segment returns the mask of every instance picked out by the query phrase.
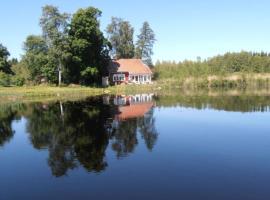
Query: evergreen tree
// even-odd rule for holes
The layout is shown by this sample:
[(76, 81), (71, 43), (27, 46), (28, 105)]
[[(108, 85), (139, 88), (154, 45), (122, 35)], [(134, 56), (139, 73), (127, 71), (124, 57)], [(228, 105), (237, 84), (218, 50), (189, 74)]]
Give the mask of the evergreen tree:
[(143, 25), (143, 26), (140, 31), (142, 32), (137, 36), (138, 38), (137, 42), (136, 43), (136, 57), (143, 60), (144, 62), (150, 66), (153, 66), (151, 57), (153, 54), (153, 46), (155, 42), (156, 41), (154, 32), (151, 28), (148, 22), (144, 22)]

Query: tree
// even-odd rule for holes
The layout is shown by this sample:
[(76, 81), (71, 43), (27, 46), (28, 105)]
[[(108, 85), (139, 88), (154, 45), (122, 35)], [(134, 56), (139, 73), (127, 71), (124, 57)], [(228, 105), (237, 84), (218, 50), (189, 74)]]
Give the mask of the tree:
[(12, 70), (14, 74), (14, 76), (12, 76), (12, 83), (17, 86), (23, 86), (25, 84), (29, 83), (29, 81), (31, 81), (30, 71), (29, 70), (25, 63), (26, 62), (19, 62), (16, 64), (12, 65)]
[(9, 60), (10, 65), (12, 66), (18, 64), (19, 62), (17, 58), (13, 58)]
[(100, 81), (100, 77), (105, 73), (105, 68), (107, 65), (109, 59), (109, 55), (110, 45), (107, 39), (103, 35), (102, 31), (100, 29), (100, 24), (98, 18), (102, 15), (101, 11), (94, 7), (90, 7), (85, 9), (80, 9), (73, 15), (70, 26), (69, 34), (71, 46), (72, 63), (70, 63), (68, 68), (70, 76), (71, 81), (79, 83), (88, 84), (94, 83)]
[(45, 67), (48, 63), (48, 47), (43, 37), (34, 35), (31, 35), (27, 37), (25, 43), (24, 41), (24, 46), (25, 54), (22, 59), (22, 63), (24, 63), (27, 67), (30, 73), (30, 78), (36, 82), (40, 82), (41, 78), (45, 77), (46, 79), (50, 80), (51, 78), (51, 74), (46, 73)]
[(69, 56), (68, 51), (69, 47), (68, 38), (68, 25), (69, 15), (65, 13), (60, 13), (57, 7), (56, 7), (48, 5), (42, 8), (42, 16), (40, 20), (40, 25), (42, 28), (43, 36), (49, 49), (49, 54), (53, 59), (54, 57), (54, 61), (50, 60), (52, 65), (52, 66), (57, 65), (58, 77), (58, 84), (61, 85), (62, 81), (62, 75), (64, 63), (67, 59)]
[(122, 20), (124, 19), (112, 17), (111, 24), (108, 25), (106, 31), (108, 35), (109, 40), (112, 46), (112, 56), (118, 59), (123, 58), (133, 58), (135, 53), (134, 51), (134, 47), (133, 40), (134, 28), (130, 25), (131, 24), (127, 21)]
[(150, 66), (153, 66), (151, 57), (153, 54), (153, 46), (155, 42), (156, 41), (154, 32), (151, 28), (148, 22), (144, 22), (143, 25), (143, 26), (140, 31), (142, 32), (137, 36), (138, 38), (137, 42), (136, 43), (136, 52), (135, 50), (136, 56), (137, 58), (141, 59)]
[(12, 73), (11, 68), (11, 66), (9, 62), (8, 63), (8, 58), (10, 54), (7, 49), (8, 48), (4, 47), (0, 42), (0, 72), (7, 73), (5, 74), (10, 74)]
[(43, 52), (41, 53), (46, 53), (48, 50), (48, 45), (47, 47), (46, 42), (41, 36), (37, 35), (30, 35), (26, 38), (26, 42), (25, 40), (23, 48), (26, 52), (32, 52), (37, 54)]

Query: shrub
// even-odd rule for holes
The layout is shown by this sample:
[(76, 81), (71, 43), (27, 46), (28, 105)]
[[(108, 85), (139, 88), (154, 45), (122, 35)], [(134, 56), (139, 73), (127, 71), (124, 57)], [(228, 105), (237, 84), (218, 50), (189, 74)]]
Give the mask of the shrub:
[(3, 72), (0, 72), (0, 86), (9, 86), (10, 84), (10, 75), (7, 74)]
[(13, 76), (11, 80), (12, 85), (21, 86), (23, 86), (24, 85), (26, 81), (25, 82), (25, 78), (21, 77)]

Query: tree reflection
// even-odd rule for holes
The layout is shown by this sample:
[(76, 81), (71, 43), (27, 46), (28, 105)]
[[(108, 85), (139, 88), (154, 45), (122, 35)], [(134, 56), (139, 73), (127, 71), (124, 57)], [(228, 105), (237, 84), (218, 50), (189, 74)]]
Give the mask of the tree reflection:
[(155, 125), (155, 118), (153, 117), (153, 113), (154, 111), (152, 107), (151, 109), (145, 116), (145, 117), (140, 120), (139, 119), (139, 123), (138, 127), (140, 127), (140, 131), (143, 138), (147, 147), (151, 152), (157, 140), (158, 136), (158, 134)]
[[(12, 122), (14, 119), (18, 119), (19, 117), (16, 116), (17, 112), (17, 110), (10, 106), (1, 106), (0, 109), (0, 146), (3, 146), (6, 142), (10, 141), (10, 139), (14, 136), (14, 132), (12, 129)], [(18, 108), (20, 107), (15, 107)]]
[(75, 102), (64, 102), (42, 103), (20, 104), (0, 107), (0, 146), (2, 146), (12, 138), (14, 134), (12, 127), (12, 121), (24, 116), (27, 122), (27, 131), (29, 134), (29, 138), (35, 149), (48, 149), (48, 164), (50, 167), (53, 175), (57, 177), (65, 175), (71, 170), (82, 166), (86, 171), (98, 173), (104, 171), (108, 166), (106, 158), (106, 151), (109, 146), (115, 153), (117, 158), (122, 158), (128, 156), (134, 152), (140, 142), (147, 147), (148, 151), (152, 151), (158, 139), (158, 134), (155, 124), (154, 106), (179, 106), (190, 107), (199, 109), (210, 108), (232, 111), (252, 112), (253, 111), (269, 111), (270, 100), (268, 96), (224, 96), (162, 96), (158, 97), (154, 96), (155, 100), (154, 102), (151, 95), (137, 95), (133, 96), (118, 96), (113, 98), (107, 97), (108, 98), (97, 97)]
[(106, 158), (106, 151), (110, 142), (112, 144), (111, 149), (116, 152), (117, 158), (124, 157), (135, 151), (138, 141), (138, 135), (142, 136), (148, 149), (152, 149), (157, 139), (157, 135), (155, 127), (155, 122), (153, 118), (153, 102), (129, 102), (124, 105), (120, 105), (112, 103), (104, 104), (101, 97), (87, 99), (82, 101), (72, 102), (31, 103), (13, 107), (6, 106), (0, 108), (0, 146), (11, 139), (14, 134), (12, 127), (12, 121), (19, 118), (23, 115), (26, 119), (26, 130), (29, 135), (29, 139), (34, 148), (41, 150), (45, 149), (48, 150), (48, 158), (47, 162), (53, 175), (57, 177), (65, 175), (71, 170), (81, 166), (88, 171), (98, 173), (104, 171), (108, 165)]
[(126, 121), (122, 121), (118, 122), (117, 127), (114, 127), (114, 129), (111, 139), (112, 137), (112, 148), (117, 154), (117, 156), (118, 158), (123, 157), (128, 155), (128, 153), (132, 153), (138, 143), (137, 134), (137, 119), (135, 118), (136, 119), (131, 119)]
[(198, 109), (209, 109), (230, 111), (237, 112), (269, 112), (270, 99), (268, 95), (256, 95), (252, 96), (248, 94), (235, 95), (234, 93), (231, 95), (221, 95), (215, 94), (209, 95), (205, 94), (201, 95), (182, 95), (176, 94), (155, 96), (155, 102), (158, 107), (177, 107), (175, 106), (188, 107)]
[(28, 121), (28, 130), (32, 144), (33, 144), (36, 149), (49, 148), (49, 156), (48, 163), (52, 170), (53, 175), (58, 176), (65, 175), (69, 169), (72, 169), (80, 165), (89, 171), (99, 172), (105, 169), (107, 165), (105, 158), (105, 153), (108, 143), (108, 136), (104, 124), (106, 120), (110, 115), (110, 110), (107, 106), (103, 106), (100, 102), (96, 102), (92, 100), (89, 100), (85, 102), (70, 102), (62, 104), (58, 103), (47, 105), (41, 105), (43, 104), (36, 105), (34, 110)]

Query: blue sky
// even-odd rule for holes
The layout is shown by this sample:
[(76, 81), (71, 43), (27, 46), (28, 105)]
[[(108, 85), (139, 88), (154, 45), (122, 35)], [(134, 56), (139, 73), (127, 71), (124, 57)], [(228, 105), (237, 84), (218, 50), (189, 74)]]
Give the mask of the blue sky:
[(103, 13), (101, 20), (101, 27), (104, 31), (112, 16), (120, 17), (130, 21), (136, 31), (136, 36), (144, 21), (147, 20), (155, 31), (157, 40), (154, 50), (153, 60), (175, 60), (194, 59), (198, 56), (205, 58), (230, 51), (239, 51), (243, 50), (254, 51), (270, 51), (270, 1), (264, 0), (251, 1), (247, 0), (225, 0), (227, 1), (207, 0), (202, 1), (194, 0), (108, 0), (7, 0), (0, 3), (0, 42), (7, 47), (10, 52), (12, 57), (19, 57), (23, 54), (22, 46), (25, 39), (29, 34), (40, 34), (39, 19), (41, 12), (41, 7), (47, 4), (58, 6), (60, 10), (65, 12), (74, 13), (78, 8), (92, 6), (98, 7)]

